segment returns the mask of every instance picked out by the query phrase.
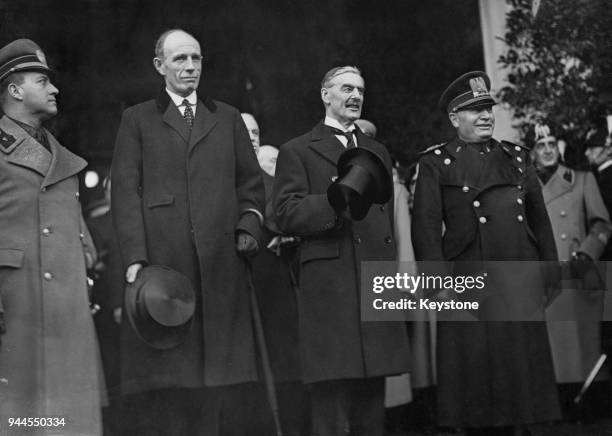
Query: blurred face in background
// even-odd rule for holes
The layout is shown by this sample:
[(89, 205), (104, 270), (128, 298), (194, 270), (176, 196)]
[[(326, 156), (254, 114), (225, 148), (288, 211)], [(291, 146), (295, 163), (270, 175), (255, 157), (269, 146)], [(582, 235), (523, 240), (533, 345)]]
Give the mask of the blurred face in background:
[(549, 167), (557, 164), (559, 160), (560, 154), (556, 138), (551, 136), (549, 136), (538, 141), (535, 145), (532, 151), (532, 157), (536, 166), (539, 167)]
[(278, 153), (278, 149), (272, 146), (268, 145), (260, 146), (259, 152), (257, 156), (260, 166), (268, 175), (274, 177), (275, 173), (276, 164)]
[(254, 117), (250, 114), (246, 113), (242, 113), (241, 115), (246, 126), (253, 146), (256, 154), (258, 154), (260, 146), (260, 132), (258, 124)]

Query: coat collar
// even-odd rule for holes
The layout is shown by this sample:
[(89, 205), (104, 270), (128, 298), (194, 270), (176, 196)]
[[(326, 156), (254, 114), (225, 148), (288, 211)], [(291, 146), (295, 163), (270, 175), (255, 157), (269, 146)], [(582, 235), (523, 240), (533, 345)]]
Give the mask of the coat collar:
[(216, 112), (217, 106), (213, 100), (206, 96), (202, 102), (198, 97), (196, 113), (193, 126), (190, 132), (179, 110), (171, 101), (170, 97), (164, 88), (159, 94), (156, 100), (157, 107), (163, 115), (164, 122), (177, 131), (184, 141), (189, 144), (189, 151), (198, 142), (210, 132), (217, 122)]
[[(335, 166), (340, 156), (346, 149), (338, 139), (331, 133), (321, 120), (312, 130), (310, 135), (311, 141), (309, 146)], [(377, 143), (363, 133), (358, 126), (355, 126), (354, 134), (356, 135), (358, 147), (366, 148), (379, 154), (382, 153)]]
[(560, 164), (559, 164), (557, 169), (550, 179), (546, 184), (542, 185), (542, 191), (545, 204), (573, 189), (576, 177), (574, 171)]
[(51, 152), (46, 149), (37, 141), (8, 117), (4, 115), (0, 120), (1, 135), (3, 140), (0, 150), (7, 155), (6, 159), (10, 163), (31, 169), (44, 177), (42, 187), (46, 187), (59, 181), (77, 174), (86, 167), (86, 161), (71, 152), (59, 144), (57, 140), (45, 129)]

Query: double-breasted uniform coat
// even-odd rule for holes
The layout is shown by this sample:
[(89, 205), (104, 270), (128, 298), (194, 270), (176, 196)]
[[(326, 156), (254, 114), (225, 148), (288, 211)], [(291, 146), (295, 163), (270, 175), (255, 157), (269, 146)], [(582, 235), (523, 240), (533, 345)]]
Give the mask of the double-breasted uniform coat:
[[(82, 220), (77, 174), (86, 167), (86, 162), (60, 145), (50, 133), (46, 131), (50, 152), (8, 117), (4, 116), (0, 121), (0, 297), (6, 322), (6, 333), (0, 337), (0, 430), (8, 426), (7, 417), (65, 417), (65, 426), (46, 428), (68, 435), (101, 435), (101, 382), (98, 349), (88, 298), (84, 244), (86, 229)], [(9, 431), (32, 433), (43, 429), (31, 427), (14, 427)]]
[[(373, 205), (363, 221), (343, 221), (341, 226), (336, 225), (336, 214), (328, 202), (326, 193), (329, 186), (337, 176), (336, 164), (345, 147), (321, 122), (311, 131), (290, 141), (282, 146), (278, 157), (274, 190), (274, 202), (278, 227), (285, 233), (302, 237), (299, 256), (300, 266), (300, 279), (298, 301), (302, 379), (307, 383), (342, 379), (375, 377), (406, 372), (409, 360), (407, 337), (403, 323), (383, 322), (361, 322), (360, 317), (360, 265), (362, 261), (395, 261), (396, 251), (393, 226), (392, 198), (386, 205)], [(390, 172), (390, 158), (384, 146), (356, 130), (358, 146), (369, 149), (384, 157)]]
[[(498, 310), (515, 305), (526, 314), (525, 309), (533, 310), (534, 319), (543, 319), (542, 289), (544, 276), (540, 278), (538, 260), (555, 261), (557, 256), (550, 224), (535, 171), (528, 163), (527, 151), (518, 145), (492, 140), (485, 144), (469, 145), (457, 138), (448, 143), (431, 148), (420, 158), (413, 210), (412, 235), (416, 258), (420, 261), (523, 261), (519, 267), (514, 263), (507, 265), (515, 271), (513, 279), (522, 280), (526, 277), (541, 282), (528, 287), (508, 281), (499, 284), (498, 294), (482, 305), (489, 304)], [(438, 421), (440, 425), (470, 427), (506, 426), (559, 418), (559, 408), (549, 343), (544, 322), (440, 322), (438, 326)]]
[[(611, 227), (609, 215), (594, 176), (590, 172), (576, 171), (560, 165), (552, 176), (542, 187), (543, 196), (550, 218), (560, 261), (570, 261), (574, 252), (583, 252), (595, 261), (599, 259), (609, 239)], [(603, 289), (583, 289), (582, 282), (569, 279), (562, 281), (564, 290), (547, 309), (548, 330), (550, 338), (557, 383), (583, 383), (600, 355), (601, 341), (599, 324), (603, 307)]]
[(167, 93), (163, 90), (159, 98), (129, 108), (124, 112), (117, 137), (112, 169), (112, 212), (122, 255), (124, 267), (136, 262), (169, 266), (187, 276), (192, 282), (196, 291), (196, 309), (193, 326), (183, 344), (169, 350), (154, 350), (139, 340), (127, 323), (123, 323), (121, 372), (123, 392), (132, 393), (165, 388), (200, 388), (206, 386), (223, 386), (256, 380), (255, 350), (244, 261), (237, 255), (235, 242), (237, 230), (244, 230), (259, 240), (261, 228), (260, 219), (251, 210), (264, 211), (264, 190), (259, 166), (246, 129), (238, 111), (229, 105), (208, 99), (198, 100), (193, 129), (189, 130), (177, 107), (171, 102)]

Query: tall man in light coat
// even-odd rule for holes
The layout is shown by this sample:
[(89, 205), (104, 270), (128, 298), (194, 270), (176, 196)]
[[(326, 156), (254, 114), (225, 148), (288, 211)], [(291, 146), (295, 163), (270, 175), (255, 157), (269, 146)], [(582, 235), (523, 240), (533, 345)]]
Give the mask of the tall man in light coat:
[(101, 435), (100, 373), (97, 343), (87, 293), (85, 247), (87, 230), (82, 219), (77, 174), (86, 167), (86, 162), (62, 146), (42, 123), (56, 115), (58, 90), (51, 81), (49, 68), (41, 48), (31, 40), (19, 39), (0, 49), (0, 103), (4, 113), (0, 122), (0, 434), (32, 434), (39, 427), (15, 426), (9, 429), (9, 418), (33, 418), (50, 417), (43, 422), (47, 430), (66, 435)]
[(601, 350), (599, 323), (603, 306), (603, 279), (598, 280), (601, 288), (593, 290), (593, 283), (585, 283), (584, 273), (588, 271), (595, 277), (599, 274), (593, 261), (598, 261), (609, 239), (612, 228), (607, 210), (593, 173), (569, 169), (561, 163), (561, 154), (555, 137), (548, 126), (538, 124), (534, 128), (532, 156), (542, 188), (543, 196), (551, 222), (560, 261), (569, 262), (570, 268), (565, 270), (562, 293), (547, 309), (547, 323), (557, 383), (583, 383), (599, 357)]
[(407, 336), (403, 323), (383, 322), (361, 322), (360, 317), (360, 265), (363, 260), (395, 260), (395, 240), (393, 236), (393, 211), (392, 200), (385, 205), (373, 207), (362, 221), (353, 221), (336, 213), (327, 200), (326, 191), (337, 174), (336, 163), (348, 145), (366, 148), (383, 157), (389, 173), (391, 169), (391, 160), (384, 146), (364, 135), (353, 123), (360, 117), (364, 98), (364, 79), (356, 67), (338, 67), (327, 72), (322, 80), (321, 96), (325, 109), (325, 118), (309, 132), (291, 140), (280, 148), (274, 187), (274, 201), (278, 226), (284, 233), (303, 237), (300, 252), (300, 282), (298, 300), (302, 380), (310, 385), (312, 396), (312, 434), (320, 436), (343, 435), (348, 431), (354, 435), (382, 435), (384, 411), (384, 376), (406, 372), (409, 360)]
[(257, 252), (263, 218), (264, 190), (258, 163), (240, 114), (235, 108), (197, 93), (202, 67), (202, 54), (198, 41), (185, 31), (174, 29), (161, 34), (156, 44), (154, 66), (165, 82), (158, 97), (129, 108), (124, 112), (117, 137), (112, 169), (112, 211), (128, 282), (134, 281), (140, 269), (147, 264), (165, 265), (178, 271), (190, 279), (196, 291), (196, 308), (193, 326), (184, 342), (169, 350), (154, 349), (141, 342), (125, 322), (122, 333), (122, 387), (125, 394), (136, 394), (124, 418), (132, 424), (130, 432), (138, 434), (218, 434), (220, 414), (230, 386), (256, 380), (255, 352), (244, 261), (239, 257)]

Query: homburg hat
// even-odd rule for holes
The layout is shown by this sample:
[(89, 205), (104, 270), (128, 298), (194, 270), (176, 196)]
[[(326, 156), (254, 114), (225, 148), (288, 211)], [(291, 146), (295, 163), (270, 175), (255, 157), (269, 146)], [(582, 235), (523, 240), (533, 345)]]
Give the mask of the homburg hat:
[(190, 330), (195, 310), (195, 293), (191, 281), (184, 275), (168, 267), (153, 265), (141, 268), (134, 283), (126, 285), (125, 294), (125, 310), (130, 323), (136, 335), (149, 346), (156, 349), (170, 349), (182, 343)]

